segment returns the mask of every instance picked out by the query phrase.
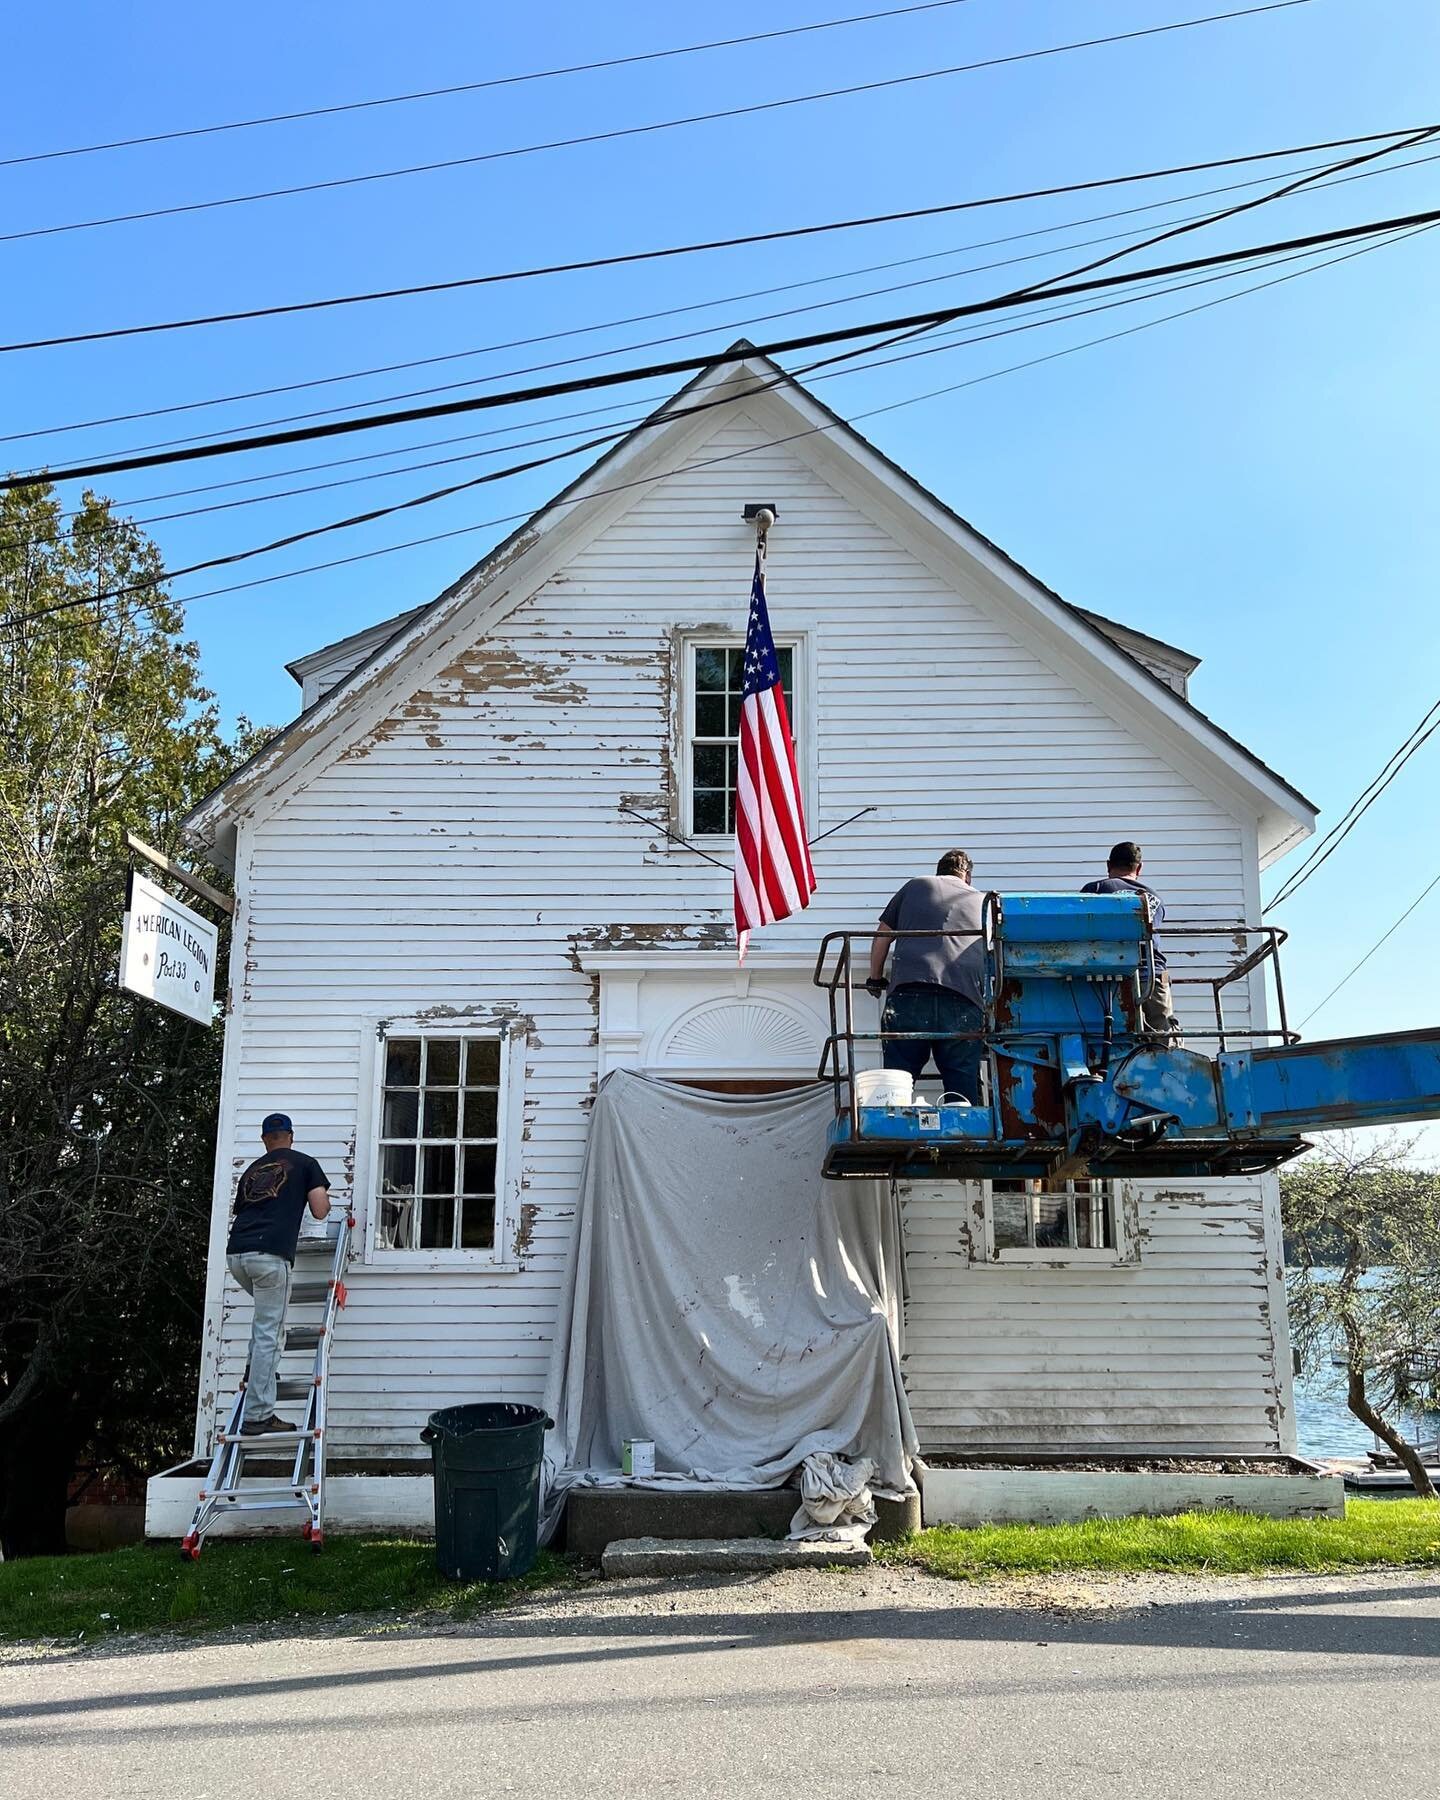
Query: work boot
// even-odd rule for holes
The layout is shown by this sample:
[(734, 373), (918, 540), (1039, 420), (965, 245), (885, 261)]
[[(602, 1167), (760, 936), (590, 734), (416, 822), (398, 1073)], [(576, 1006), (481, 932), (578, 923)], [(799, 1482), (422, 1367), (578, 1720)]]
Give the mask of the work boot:
[(265, 1419), (257, 1420), (244, 1419), (241, 1428), (241, 1436), (254, 1436), (281, 1433), (294, 1433), (299, 1427), (276, 1415), (272, 1415)]

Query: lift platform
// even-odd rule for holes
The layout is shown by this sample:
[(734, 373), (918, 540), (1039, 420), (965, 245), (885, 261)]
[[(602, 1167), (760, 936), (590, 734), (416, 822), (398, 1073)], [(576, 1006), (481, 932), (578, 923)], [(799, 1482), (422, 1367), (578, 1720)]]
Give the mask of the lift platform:
[[(873, 1008), (854, 965), (857, 944), (866, 962), (874, 932), (831, 932), (820, 945), (814, 979), (828, 994), (831, 1027), (818, 1073), (833, 1084), (836, 1107), (823, 1173), (830, 1178), (1193, 1177), (1246, 1175), (1271, 1170), (1308, 1147), (1304, 1131), (1440, 1118), (1440, 1029), (1304, 1043), (1288, 1027), (1278, 956), (1285, 934), (1271, 926), (1180, 922), (1157, 933), (1139, 894), (987, 894), (980, 931), (942, 934), (984, 940), (985, 974), (982, 1026), (953, 1037), (981, 1041), (982, 1099), (974, 1106), (934, 1093), (909, 1105), (863, 1105), (855, 1079), (863, 1068), (879, 1066), (885, 1043), (906, 1035), (857, 1027), (860, 1005)], [(1175, 989), (1208, 989), (1214, 1025), (1185, 1031), (1184, 1043), (1145, 1032), (1143, 1002), (1156, 980), (1158, 947)], [(1272, 989), (1278, 1023), (1264, 1025)]]

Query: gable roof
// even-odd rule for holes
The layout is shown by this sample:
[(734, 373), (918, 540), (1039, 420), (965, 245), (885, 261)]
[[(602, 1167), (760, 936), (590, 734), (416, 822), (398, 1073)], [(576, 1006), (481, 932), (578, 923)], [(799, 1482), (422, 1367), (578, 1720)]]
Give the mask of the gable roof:
[[(938, 539), (1000, 579), (998, 588), (1069, 640), (1066, 647), (1133, 692), (1142, 712), (1182, 733), (1175, 746), (1211, 763), (1222, 784), (1252, 800), (1259, 825), (1262, 867), (1312, 831), (1317, 809), (1308, 799), (1143, 662), (1142, 654), (1188, 674), (1199, 662), (1188, 653), (1066, 601), (889, 458), (808, 389), (743, 339), (676, 392), (433, 600), (387, 621), (388, 634), (375, 625), (286, 665), (299, 682), (336, 651), (377, 639), (362, 660), (194, 808), (182, 823), (187, 836), (227, 863), (235, 819), (284, 779), (288, 764), (328, 743), (336, 726), (432, 636), (441, 636), (459, 612), (498, 584), (501, 602), (519, 603), (500, 579), (582, 534), (588, 538), (604, 528), (601, 503), (670, 475), (673, 467), (653, 468), (663, 445), (703, 434), (708, 421), (697, 416), (762, 397), (809, 421), (794, 435), (836, 447), (854, 471), (901, 509), (898, 535), (914, 537), (919, 526), (934, 548)], [(601, 478), (623, 473), (631, 478), (606, 486)]]

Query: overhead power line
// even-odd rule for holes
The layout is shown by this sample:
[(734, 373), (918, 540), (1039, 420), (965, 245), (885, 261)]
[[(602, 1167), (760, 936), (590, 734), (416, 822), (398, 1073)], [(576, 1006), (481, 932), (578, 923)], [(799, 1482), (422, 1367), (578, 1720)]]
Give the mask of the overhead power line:
[(1436, 887), (1440, 885), (1440, 874), (1437, 874), (1417, 897), (1328, 993), (1300, 1022), (1301, 1028), (1317, 1015), (1407, 920)]
[[(1212, 308), (1354, 258), (1430, 229), (1436, 221), (1376, 240), (1300, 269), (1070, 346), (860, 412), (850, 421), (837, 419), (772, 440), (685, 465), (690, 469), (709, 467), (895, 411), (1094, 348)], [(534, 516), (531, 509), (328, 560), (184, 596), (181, 604), (253, 589), (451, 539), (522, 522)], [(662, 481), (677, 471), (667, 470), (573, 497), (563, 493), (548, 504), (547, 511), (580, 504)], [(94, 605), (93, 595), (81, 601), (68, 601), (27, 614), (0, 619), (0, 628), (13, 628), (80, 605)], [(854, 365), (817, 376), (821, 380), (843, 376), (865, 365)], [(164, 576), (145, 587), (156, 586), (172, 577)]]
[[(1249, 198), (1193, 220), (1166, 225), (1139, 244), (1113, 251), (1004, 295), (994, 297), (994, 301), (1021, 302), (1027, 295), (1056, 296), (1075, 291), (1077, 283), (1069, 278), (1084, 275), (1124, 257), (1282, 199), (1336, 171), (1351, 168), (1392, 153), (1440, 130), (1432, 127), (1401, 144), (1369, 150), (1331, 166), (1292, 177), (1264, 195)], [(577, 453), (575, 446), (506, 469), (491, 471), (463, 482), (324, 525), (305, 529), (255, 549), (212, 558), (174, 572), (177, 577), (243, 560), (252, 554), (263, 554), (338, 529), (348, 529), (398, 511), (432, 503), (471, 488), (534, 469)], [(932, 323), (906, 321), (879, 345), (858, 346), (809, 367), (854, 360), (935, 329)], [(623, 433), (613, 430), (579, 448), (593, 448)], [(91, 598), (106, 599), (117, 596), (102, 593)]]
[(1092, 179), (834, 221), (445, 280), (265, 306), (0, 344), (0, 353), (12, 353), (212, 326), (602, 269), (884, 225), (1143, 182), (1407, 137), (1424, 128), (1409, 127)]
[(1350, 805), (1346, 812), (1312, 848), (1309, 854), (1285, 880), (1273, 899), (1262, 909), (1268, 912), (1284, 903), (1307, 882), (1340, 846), (1371, 807), (1398, 776), (1406, 764), (1440, 727), (1440, 701), (1436, 701), (1419, 723)]
[[(1327, 177), (1334, 177), (1337, 170), (1353, 169), (1357, 166), (1394, 153), (1397, 146), (1388, 146), (1380, 149), (1368, 151), (1337, 164), (1319, 166), (1291, 178), (1265, 195), (1238, 203), (1214, 212), (1188, 216), (1177, 222), (1172, 222), (1137, 245), (1131, 245), (1128, 249), (1116, 251), (1066, 271), (1064, 275), (1048, 277), (1021, 290), (1016, 290), (1016, 298), (1026, 293), (1042, 290), (1067, 276), (1084, 274), (1126, 255), (1132, 254), (1166, 240), (1223, 220), (1290, 195), (1300, 189), (1312, 184), (1321, 185)], [(381, 478), (373, 474), (368, 476), (357, 476), (331, 482), (314, 484), (308, 489), (282, 490), (274, 494), (214, 504), (210, 507), (184, 509), (177, 515), (161, 515), (156, 519), (140, 522), (147, 523), (164, 522), (168, 517), (183, 516), (215, 510), (229, 510), (236, 507), (258, 504), (274, 499), (293, 497), (296, 493), (349, 485), (359, 482)], [(468, 458), (464, 456), (436, 459), (417, 466), (421, 468), (482, 458), (489, 453), (479, 452)], [(574, 454), (573, 449), (555, 453), (551, 460)], [(531, 440), (532, 445), (555, 441), (553, 435), (550, 439), (543, 438)], [(497, 476), (485, 476), (468, 485), (473, 485), (482, 481), (501, 478)], [(1133, 237), (1135, 232), (1119, 234), (1113, 234), (1110, 240), (1102, 239), (1097, 241), (1112, 241), (1114, 235)], [(388, 475), (405, 472), (402, 468), (384, 472)], [(560, 438), (581, 435), (577, 433), (567, 434), (561, 433)], [(527, 469), (536, 466), (533, 462), (522, 466)], [(790, 309), (796, 311), (806, 311), (804, 307)], [(629, 348), (643, 348), (648, 346), (642, 345)], [(1125, 304), (1129, 302), (1121, 301), (1113, 304)], [(627, 427), (635, 421), (626, 421)], [(515, 448), (526, 447), (518, 443)], [(587, 360), (585, 357), (571, 360)], [(509, 473), (517, 473), (521, 470), (513, 470)], [(1421, 133), (1422, 138), (1430, 133)], [(1091, 310), (1106, 310), (1102, 307)], [(991, 336), (1008, 334), (1003, 332)], [(157, 446), (145, 446), (152, 449)], [(733, 325), (728, 329), (736, 329)], [(671, 341), (663, 339), (659, 342)], [(758, 322), (753, 320), (745, 323)], [(1022, 258), (1013, 260), (1026, 260)]]
[(691, 56), (736, 47), (745, 47), (881, 21), (951, 9), (971, 0), (925, 0), (919, 3), (784, 28), (753, 32), (739, 36), (427, 89), (191, 127), (0, 158), (1, 168), (176, 141), (388, 107)]
[[(934, 263), (972, 251), (1028, 241), (1088, 225), (1136, 215), (1265, 184), (1272, 176), (1260, 176), (1047, 226), (761, 288), (481, 346), (202, 399), (0, 435), (0, 443), (15, 443), (71, 432), (206, 409), (465, 360), (496, 353), (704, 311), (747, 300), (797, 292), (864, 275)], [(697, 326), (690, 332), (572, 359), (576, 362), (695, 337), (705, 330), (739, 330), (770, 319), (846, 304), (885, 293), (947, 281), (1106, 242), (1143, 235), (1145, 225), (1100, 237), (1036, 250), (1020, 255), (756, 316), (721, 326)], [(536, 370), (529, 369), (487, 375), (375, 399), (204, 433), (136, 446), (136, 450), (159, 448), (355, 410), (440, 392), (452, 392)], [(1318, 180), (1314, 192), (1384, 176), (1440, 159), (1440, 152)], [(1206, 218), (1209, 214), (1183, 214), (1177, 222)], [(1329, 164), (1313, 164), (1295, 174), (1330, 168)], [(563, 362), (538, 367), (566, 366)]]
[[(241, 559), (298, 541), (406, 509), (563, 460), (619, 440), (647, 423), (650, 415), (645, 412), (624, 417), (595, 436), (576, 428), (510, 443), (490, 449), (437, 458), (369, 473), (156, 515), (130, 518), (132, 525), (147, 526), (294, 497), (459, 463), (482, 460), (545, 444), (587, 438), (560, 451), (443, 489), (348, 519), (305, 530), (279, 542), (240, 553)], [(1138, 291), (1091, 306), (1048, 305), (1034, 318), (1001, 329), (976, 334), (975, 326), (963, 326), (961, 332), (920, 349), (855, 364), (853, 373), (883, 367), (950, 349), (968, 347), (1161, 297), (1179, 291), (1233, 278), (1234, 271), (1224, 269), (1216, 273), (1169, 284), (1147, 284)], [(227, 556), (167, 572), (166, 579), (175, 579), (235, 560)], [(34, 538), (0, 540), (0, 549), (20, 547)], [(852, 368), (815, 376), (816, 380), (829, 379)], [(665, 415), (664, 423), (688, 415), (683, 411)], [(867, 359), (875, 356), (873, 345), (862, 352)], [(1038, 295), (1031, 303), (1039, 306), (1049, 296)], [(1293, 255), (1263, 266), (1297, 260)], [(84, 604), (93, 604), (97, 596), (89, 595)], [(688, 411), (707, 409), (714, 401)], [(1301, 256), (1314, 256), (1314, 251), (1297, 253)], [(586, 411), (614, 411), (613, 407)], [(59, 517), (77, 516), (66, 512)], [(655, 401), (664, 401), (663, 393)]]
[[(310, 441), (433, 418), (450, 417), (672, 375), (693, 373), (737, 357), (713, 353), (594, 374), (491, 394), (480, 395), (387, 413), (333, 421), (244, 438), (2, 477), (0, 490), (125, 472)], [(1053, 298), (1248, 260), (1286, 250), (1308, 248), (1429, 224), (1440, 218), (1440, 211), (1427, 211), (1335, 229), (1163, 265), (1047, 287)], [(1022, 296), (1010, 294), (872, 323), (805, 334), (752, 347), (757, 354), (771, 356), (826, 346), (896, 331), (917, 330), (1019, 304)]]
[(1152, 37), (1310, 4), (1313, 0), (1267, 0), (1264, 4), (1118, 33), (879, 80), (641, 124), (429, 162), (265, 190), (21, 230), (0, 234), (0, 243), (21, 241), (148, 220), (199, 213), (322, 191), (330, 191), (571, 148), (655, 134), (684, 127), (761, 114), (829, 100), (926, 83), (991, 68)]

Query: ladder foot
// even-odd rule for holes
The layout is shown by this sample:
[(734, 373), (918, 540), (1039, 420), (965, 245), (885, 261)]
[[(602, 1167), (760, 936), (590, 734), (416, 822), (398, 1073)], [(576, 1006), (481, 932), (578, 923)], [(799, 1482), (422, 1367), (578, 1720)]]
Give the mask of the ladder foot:
[(180, 1547), (180, 1555), (182, 1560), (190, 1562), (196, 1562), (200, 1559), (202, 1545), (197, 1534), (191, 1533), (183, 1538)]
[(309, 1542), (312, 1553), (318, 1554), (322, 1552), (324, 1539), (322, 1531), (312, 1530), (309, 1534)]

